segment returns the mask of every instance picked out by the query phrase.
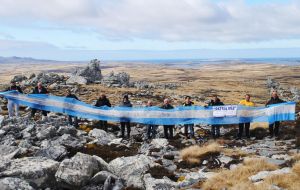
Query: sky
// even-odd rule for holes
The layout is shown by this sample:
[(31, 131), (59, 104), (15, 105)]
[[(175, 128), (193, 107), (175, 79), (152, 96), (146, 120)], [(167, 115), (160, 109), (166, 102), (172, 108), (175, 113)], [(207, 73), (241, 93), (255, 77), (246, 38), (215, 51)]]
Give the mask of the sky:
[(300, 45), (300, 0), (50, 0), (0, 0), (0, 56), (14, 56), (31, 57), (45, 59), (68, 60), (83, 60), (95, 58), (104, 59), (141, 59), (144, 55), (148, 59), (171, 58), (219, 58), (230, 57), (234, 58), (277, 57), (299, 57), (298, 52)]

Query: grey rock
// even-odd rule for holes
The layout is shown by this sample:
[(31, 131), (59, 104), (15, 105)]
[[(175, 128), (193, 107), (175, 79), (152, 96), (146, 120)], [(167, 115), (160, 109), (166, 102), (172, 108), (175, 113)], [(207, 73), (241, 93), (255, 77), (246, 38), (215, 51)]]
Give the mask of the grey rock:
[(36, 152), (35, 156), (44, 157), (51, 159), (56, 160), (58, 161), (63, 159), (67, 154), (67, 151), (65, 147), (63, 146), (49, 146), (51, 147), (43, 148), (41, 149)]
[(57, 181), (63, 184), (64, 185), (71, 187), (80, 187), (86, 185), (89, 181), (94, 175), (96, 173), (99, 171), (98, 163), (96, 159), (92, 156), (81, 153), (78, 152), (75, 156), (70, 159), (66, 159), (61, 162), (57, 171), (55, 175)]
[(34, 190), (34, 188), (26, 181), (22, 179), (11, 177), (6, 177), (1, 179), (0, 180), (0, 184), (1, 190)]
[(114, 87), (128, 87), (130, 82), (130, 75), (127, 73), (123, 72), (115, 74), (116, 73), (112, 72), (108, 75), (103, 77), (105, 78), (102, 79), (102, 83), (107, 86)]
[(107, 171), (100, 171), (91, 178), (90, 183), (95, 184), (104, 184), (104, 183), (109, 176), (110, 176), (114, 179), (116, 180), (118, 177), (115, 175)]
[(143, 178), (143, 181), (145, 185), (145, 189), (148, 190), (156, 190), (160, 189), (167, 190), (173, 190), (177, 189), (177, 183), (174, 182), (169, 179), (170, 178), (165, 177), (162, 179), (157, 179), (153, 178), (150, 174), (145, 174)]
[(291, 169), (286, 167), (287, 168), (284, 168), (272, 171), (263, 171), (259, 172), (256, 174), (249, 177), (249, 181), (250, 180), (253, 182), (257, 182), (262, 180), (271, 175), (287, 174), (288, 173), (292, 170)]
[(77, 132), (77, 129), (75, 127), (71, 126), (61, 126), (57, 131), (58, 134), (60, 135), (69, 134), (73, 136), (76, 136)]
[(39, 140), (48, 139), (49, 139), (55, 136), (56, 134), (56, 128), (53, 126), (40, 126), (42, 127), (38, 127), (37, 130), (38, 130), (37, 135), (36, 135)]
[(62, 145), (68, 148), (79, 149), (83, 147), (86, 142), (84, 139), (80, 139), (76, 137), (74, 137), (69, 134), (65, 134), (61, 136), (57, 139), (51, 142), (52, 145)]
[(21, 149), (15, 146), (0, 145), (0, 156), (5, 159), (10, 159), (14, 158), (19, 152), (20, 150)]
[(100, 66), (100, 61), (96, 59), (92, 60), (91, 60), (87, 67), (83, 68), (84, 69), (79, 69), (74, 72), (73, 75), (77, 76), (81, 76), (85, 78), (86, 79), (88, 83), (94, 83), (95, 81), (99, 81), (103, 78), (102, 77)]
[(88, 83), (87, 79), (81, 76), (75, 75), (71, 75), (70, 77), (66, 82), (66, 84), (71, 85), (75, 84), (84, 85)]
[(107, 133), (103, 130), (99, 129), (94, 129), (90, 131), (88, 135), (90, 136), (88, 137), (92, 137), (97, 139), (97, 141), (98, 139), (97, 144), (101, 144), (102, 145), (110, 143), (112, 139), (112, 137)]
[(50, 159), (37, 157), (25, 157), (27, 158), (16, 159), (12, 160), (5, 169), (1, 172), (0, 173), (0, 177), (2, 176), (9, 177), (13, 177), (17, 176), (28, 181), (33, 183), (38, 187), (45, 187), (45, 185), (49, 185), (54, 178), (54, 175), (59, 165), (59, 163)]
[(21, 82), (28, 79), (27, 78), (25, 75), (16, 75), (16, 77), (15, 75), (11, 81), (12, 82)]
[(120, 177), (126, 180), (127, 186), (132, 186), (138, 188), (144, 188), (144, 185), (142, 179), (145, 172), (150, 169), (151, 166), (154, 166), (154, 160), (150, 157), (143, 155), (135, 155), (137, 156), (124, 157), (120, 157), (113, 160), (109, 163), (108, 167), (111, 172)]

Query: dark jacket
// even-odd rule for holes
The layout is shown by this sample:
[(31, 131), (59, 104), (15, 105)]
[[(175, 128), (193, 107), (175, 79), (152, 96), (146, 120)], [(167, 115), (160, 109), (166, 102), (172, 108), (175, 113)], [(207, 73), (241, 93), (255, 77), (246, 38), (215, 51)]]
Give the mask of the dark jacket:
[(275, 98), (271, 97), (271, 99), (265, 104), (268, 105), (277, 104), (285, 102), (286, 101), (284, 101), (278, 97)]
[(127, 102), (122, 102), (120, 106), (123, 107), (132, 107), (132, 105), (130, 101), (125, 101)]
[(35, 87), (33, 90), (32, 94), (48, 94), (48, 92), (46, 88), (44, 87), (41, 88), (41, 91), (39, 91), (38, 87)]
[(171, 105), (169, 104), (165, 105), (165, 104), (160, 107), (163, 109), (173, 109), (175, 108)]
[(191, 103), (184, 103), (183, 106), (191, 106), (195, 103), (193, 102), (189, 102)]
[(72, 98), (78, 100), (79, 100), (77, 96), (73, 94), (69, 94), (65, 97), (68, 98)]
[(209, 106), (220, 106), (224, 105), (224, 103), (220, 101), (219, 97), (216, 102), (213, 100), (211, 100), (211, 103), (210, 101)]
[(110, 103), (109, 99), (105, 98), (103, 99), (99, 98), (96, 102), (95, 106), (97, 107), (106, 106), (111, 107), (111, 103)]
[(20, 92), (18, 93), (23, 93), (22, 88), (21, 90), (20, 86), (14, 85), (12, 86), (11, 86), (6, 90), (9, 91), (15, 91), (13, 90)]

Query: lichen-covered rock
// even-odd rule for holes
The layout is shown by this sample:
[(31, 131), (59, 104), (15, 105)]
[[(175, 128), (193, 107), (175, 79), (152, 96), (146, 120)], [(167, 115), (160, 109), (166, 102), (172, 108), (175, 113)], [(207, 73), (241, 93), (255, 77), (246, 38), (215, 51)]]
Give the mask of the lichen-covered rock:
[(97, 160), (92, 156), (78, 152), (75, 156), (70, 159), (66, 159), (61, 162), (59, 166), (59, 168), (55, 175), (57, 181), (60, 182), (63, 187), (81, 187), (87, 184), (92, 177), (98, 172), (99, 172), (99, 166)]
[(34, 190), (34, 188), (26, 181), (25, 180), (13, 177), (6, 177), (1, 179), (0, 180), (0, 184), (1, 190)]
[(21, 82), (28, 79), (27, 78), (25, 75), (16, 75), (16, 77), (15, 75), (11, 81), (12, 82)]
[(111, 161), (108, 166), (109, 170), (115, 174), (116, 175), (126, 180), (127, 187), (128, 186), (132, 186), (138, 188), (144, 188), (144, 184), (142, 180), (143, 176), (150, 168), (150, 167), (155, 165), (154, 160), (150, 157), (143, 155), (135, 155), (137, 156), (123, 157), (117, 158)]
[(44, 157), (51, 159), (56, 160), (58, 161), (63, 159), (67, 154), (67, 151), (65, 147), (63, 146), (52, 146), (44, 148), (43, 148), (37, 151), (35, 155), (35, 156)]
[(54, 175), (59, 165), (59, 163), (53, 160), (45, 158), (37, 157), (28, 157), (24, 158), (18, 159), (11, 160), (11, 161), (0, 173), (0, 177), (4, 176), (7, 177), (13, 177), (17, 176), (29, 182), (33, 183), (38, 187), (42, 187), (49, 186), (54, 179)]
[(15, 146), (12, 146), (0, 145), (0, 157), (7, 159), (11, 159), (13, 158), (17, 155), (20, 150), (21, 149)]
[(177, 183), (174, 182), (169, 179), (170, 178), (165, 177), (162, 179), (157, 179), (153, 178), (150, 174), (146, 174), (143, 178), (143, 180), (145, 185), (145, 189), (148, 190), (155, 190), (160, 189), (169, 190), (173, 190), (177, 189)]

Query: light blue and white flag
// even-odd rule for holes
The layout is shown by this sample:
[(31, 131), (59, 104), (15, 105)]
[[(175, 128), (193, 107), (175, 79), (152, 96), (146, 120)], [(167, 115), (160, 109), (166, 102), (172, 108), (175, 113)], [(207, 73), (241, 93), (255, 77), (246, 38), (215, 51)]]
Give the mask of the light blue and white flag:
[(187, 107), (180, 106), (170, 110), (162, 109), (158, 107), (137, 107), (133, 108), (125, 107), (96, 107), (74, 99), (43, 94), (28, 94), (30, 95), (21, 94), (15, 91), (10, 91), (8, 92), (1, 92), (0, 94), (6, 98), (17, 102), (22, 105), (37, 109), (53, 112), (63, 113), (68, 115), (91, 119), (113, 121), (117, 122), (124, 121), (128, 121), (138, 123), (158, 125), (196, 124), (235, 124), (249, 122), (266, 122), (273, 123), (276, 121), (282, 121), (295, 120), (295, 102), (289, 102), (271, 105), (267, 107), (248, 107), (237, 105), (232, 105), (212, 107), (193, 106)]

